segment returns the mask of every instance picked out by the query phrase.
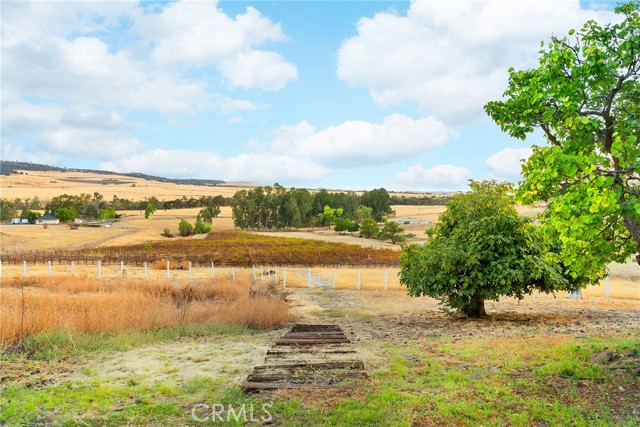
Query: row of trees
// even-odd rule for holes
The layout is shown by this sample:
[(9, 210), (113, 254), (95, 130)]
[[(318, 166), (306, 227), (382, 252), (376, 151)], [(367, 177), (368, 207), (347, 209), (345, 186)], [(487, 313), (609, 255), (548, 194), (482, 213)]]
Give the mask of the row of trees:
[(349, 231), (354, 228), (353, 222), (359, 222), (367, 218), (372, 218), (379, 222), (387, 215), (393, 213), (390, 204), (390, 196), (384, 188), (372, 190), (360, 195), (351, 192), (347, 193), (330, 193), (324, 189), (313, 194), (306, 189), (286, 189), (278, 184), (272, 186), (260, 187), (250, 190), (242, 190), (237, 192), (230, 201), (235, 226), (244, 229), (280, 230), (297, 229), (303, 227), (326, 226), (339, 225), (340, 230)]
[(223, 196), (207, 196), (186, 198), (186, 196), (173, 200), (160, 200), (155, 197), (151, 197), (144, 200), (133, 200), (114, 196), (110, 201), (98, 192), (94, 192), (93, 195), (83, 193), (79, 195), (62, 194), (53, 198), (47, 203), (42, 203), (38, 197), (22, 199), (16, 198), (12, 200), (0, 199), (0, 221), (7, 221), (18, 216), (27, 219), (34, 219), (40, 215), (37, 211), (44, 210), (45, 214), (51, 214), (63, 221), (70, 220), (80, 217), (91, 219), (107, 219), (116, 217), (116, 211), (129, 210), (144, 210), (147, 219), (150, 205), (152, 210), (161, 209), (176, 209), (201, 207), (207, 209), (212, 218), (219, 214), (221, 206), (228, 205), (229, 199)]

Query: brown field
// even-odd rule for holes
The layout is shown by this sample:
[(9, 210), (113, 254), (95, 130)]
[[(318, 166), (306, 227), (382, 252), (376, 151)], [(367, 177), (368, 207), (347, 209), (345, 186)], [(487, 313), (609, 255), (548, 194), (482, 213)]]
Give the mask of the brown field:
[(247, 277), (239, 277), (233, 282), (226, 279), (179, 282), (160, 282), (124, 280), (120, 281), (99, 281), (85, 276), (73, 277), (58, 276), (53, 278), (37, 277), (26, 279), (3, 280), (0, 290), (0, 346), (8, 346), (29, 335), (61, 329), (93, 333), (102, 332), (110, 334), (126, 330), (149, 330), (186, 324), (216, 322), (234, 325), (245, 325), (253, 328), (266, 329), (285, 324), (290, 321), (289, 307), (279, 292), (252, 284)]
[(220, 195), (229, 197), (242, 188), (258, 186), (254, 183), (229, 183), (219, 186), (203, 186), (175, 184), (117, 175), (106, 175), (93, 173), (73, 172), (52, 172), (27, 171), (23, 174), (0, 175), (0, 188), (2, 188), (2, 197), (9, 199), (19, 198), (23, 199), (38, 196), (40, 200), (45, 202), (56, 196), (63, 194), (78, 195), (83, 193), (92, 194), (97, 191), (110, 201), (115, 194), (120, 198), (139, 200), (154, 196), (160, 200), (166, 200), (187, 197), (213, 196)]

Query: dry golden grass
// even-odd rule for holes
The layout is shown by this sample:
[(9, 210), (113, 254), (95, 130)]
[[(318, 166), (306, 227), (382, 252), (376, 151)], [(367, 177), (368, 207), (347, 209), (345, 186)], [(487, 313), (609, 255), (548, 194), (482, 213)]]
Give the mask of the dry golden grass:
[(256, 186), (256, 183), (228, 183), (223, 186), (205, 186), (170, 184), (162, 182), (117, 175), (106, 175), (93, 173), (41, 171), (27, 171), (23, 174), (0, 175), (0, 186), (2, 190), (2, 197), (10, 199), (38, 196), (42, 201), (47, 201), (54, 197), (64, 193), (72, 195), (87, 194), (92, 194), (97, 191), (104, 196), (106, 200), (111, 200), (115, 194), (120, 198), (139, 200), (154, 196), (161, 200), (177, 199), (183, 196), (190, 197), (212, 196), (221, 195), (230, 198), (238, 189)]
[(67, 329), (71, 331), (114, 333), (125, 330), (148, 330), (193, 323), (216, 322), (260, 328), (269, 328), (287, 323), (290, 318), (289, 307), (278, 292), (250, 292), (254, 287), (248, 278), (240, 279), (232, 283), (222, 280), (195, 281), (184, 284), (177, 284), (131, 281), (99, 281), (83, 277), (59, 277), (3, 280), (0, 290), (0, 346), (10, 345), (29, 335), (60, 329)]
[[(178, 236), (178, 224), (183, 218), (193, 224), (200, 209), (195, 207), (190, 209), (158, 210), (148, 219), (144, 219), (144, 211), (120, 211), (122, 218), (107, 228), (81, 227), (74, 229), (62, 224), (49, 226), (45, 230), (42, 226), (25, 225), (0, 224), (0, 250), (10, 252), (19, 252), (35, 250), (45, 250), (107, 246), (112, 246), (151, 243), (168, 239), (161, 235), (166, 227), (175, 235)], [(225, 230), (233, 228), (233, 224), (230, 207), (222, 207), (220, 216), (213, 219), (212, 230)], [(191, 239), (203, 238), (204, 235), (188, 237)]]

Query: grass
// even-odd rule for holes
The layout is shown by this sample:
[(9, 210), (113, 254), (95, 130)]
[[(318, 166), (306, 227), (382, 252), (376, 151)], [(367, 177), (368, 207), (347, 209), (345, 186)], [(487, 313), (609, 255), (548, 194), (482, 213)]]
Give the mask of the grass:
[(275, 287), (260, 291), (247, 278), (231, 283), (210, 280), (177, 284), (132, 281), (102, 282), (84, 277), (59, 277), (55, 278), (41, 278), (4, 280), (0, 292), (0, 345), (6, 347), (17, 343), (32, 335), (63, 330), (67, 330), (70, 337), (72, 332), (94, 333), (107, 335), (129, 330), (146, 331), (192, 324), (221, 323), (232, 325), (243, 325), (255, 328), (267, 329), (287, 323), (290, 319), (289, 307)]
[(143, 331), (133, 330), (124, 330), (114, 334), (78, 332), (67, 329), (57, 329), (50, 332), (42, 332), (27, 337), (22, 341), (18, 352), (3, 353), (0, 349), (0, 359), (18, 360), (27, 357), (33, 360), (57, 361), (72, 356), (80, 356), (96, 353), (125, 351), (147, 345), (175, 340), (187, 337), (191, 338), (212, 335), (242, 335), (252, 333), (248, 326), (238, 325), (231, 325), (220, 323), (203, 323), (201, 324), (190, 324), (167, 328)]
[[(595, 338), (585, 341), (569, 336), (541, 336), (525, 338), (492, 338), (474, 337), (454, 341), (447, 337), (425, 340), (372, 341), (367, 345), (384, 356), (384, 363), (378, 370), (370, 371), (371, 379), (363, 388), (353, 393), (320, 392), (283, 394), (272, 396), (244, 396), (235, 385), (211, 378), (197, 377), (179, 384), (158, 381), (148, 384), (132, 376), (126, 383), (115, 385), (101, 380), (89, 369), (82, 380), (60, 382), (45, 388), (8, 384), (0, 398), (0, 404), (5, 408), (0, 420), (8, 425), (25, 425), (56, 421), (61, 425), (118, 426), (204, 425), (192, 415), (202, 418), (211, 415), (210, 409), (214, 403), (229, 408), (254, 407), (256, 417), (267, 416), (261, 409), (265, 404), (278, 426), (480, 426), (497, 426), (638, 427), (640, 419), (631, 412), (636, 409), (640, 380), (627, 372), (607, 370), (590, 362), (589, 355), (606, 348), (625, 354), (640, 348), (637, 336), (629, 338)], [(604, 381), (577, 381), (560, 377), (569, 365), (578, 373), (601, 376)], [(214, 425), (257, 425), (249, 422), (237, 422), (232, 418), (208, 423)]]

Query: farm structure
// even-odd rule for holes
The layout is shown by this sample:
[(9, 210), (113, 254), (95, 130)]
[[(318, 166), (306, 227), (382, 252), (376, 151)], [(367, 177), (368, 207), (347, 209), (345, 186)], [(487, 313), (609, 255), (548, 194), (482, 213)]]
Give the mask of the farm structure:
[(36, 219), (36, 224), (47, 225), (56, 225), (60, 223), (59, 219), (52, 215), (45, 215), (41, 217)]

